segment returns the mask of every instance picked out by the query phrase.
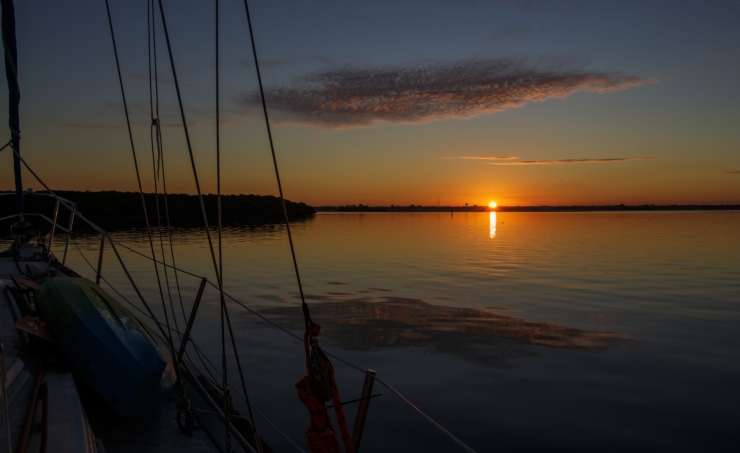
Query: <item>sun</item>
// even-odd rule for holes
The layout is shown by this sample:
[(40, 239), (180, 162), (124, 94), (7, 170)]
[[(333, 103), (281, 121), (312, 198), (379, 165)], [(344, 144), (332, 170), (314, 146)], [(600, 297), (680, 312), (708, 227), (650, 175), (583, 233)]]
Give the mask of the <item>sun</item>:
[(489, 204), (490, 209), (491, 208), (495, 208), (497, 207), (497, 203), (495, 201), (491, 201)]

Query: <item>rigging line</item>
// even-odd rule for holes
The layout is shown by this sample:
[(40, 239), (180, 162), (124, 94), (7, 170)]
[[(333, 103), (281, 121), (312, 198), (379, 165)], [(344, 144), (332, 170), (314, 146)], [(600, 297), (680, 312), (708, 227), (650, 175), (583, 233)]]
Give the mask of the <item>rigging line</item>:
[[(217, 275), (219, 282), (220, 306), (220, 321), (222, 373), (222, 387), (224, 395), (223, 402), (223, 412), (225, 415), (224, 422), (226, 426), (225, 433), (226, 450), (230, 452), (230, 434), (228, 429), (229, 419), (229, 407), (231, 400), (229, 389), (226, 353), (225, 328), (225, 302), (223, 288), (223, 270), (222, 241), (220, 175), (220, 114), (219, 96), (220, 92), (219, 77), (219, 1), (215, 0), (215, 96), (216, 142), (217, 198), (217, 227), (218, 261)], [(259, 445), (259, 439), (256, 435), (256, 430), (253, 423), (253, 431), (255, 431), (255, 447)]]
[[(146, 259), (151, 260), (151, 257), (136, 250), (120, 242), (116, 241), (114, 242), (123, 248), (136, 254)], [(200, 279), (204, 278), (204, 277), (177, 267), (177, 269), (179, 272), (187, 275), (193, 277)], [(158, 261), (158, 263), (166, 266), (175, 269), (175, 267), (169, 264)], [(208, 283), (217, 288), (209, 279)]]
[(244, 4), (246, 13), (251, 43), (257, 77), (259, 86), (265, 121), (273, 162), (276, 179), (279, 191), (283, 214), (285, 223), (296, 277), (301, 299), (306, 329), (308, 330), (310, 322), (310, 317), (307, 304), (305, 298), (296, 257), (289, 221), (286, 204), (280, 179), (274, 144), (269, 119), (259, 65), (249, 9), (247, 0), (244, 0)]
[[(159, 267), (156, 263), (156, 257), (151, 230), (142, 187), (131, 127), (120, 66), (109, 4), (109, 0), (105, 0), (108, 20), (112, 41), (123, 104), (125, 113), (129, 138), (136, 172), (138, 187), (141, 199), (142, 207), (145, 219), (150, 247), (153, 259), (155, 260), (154, 267), (160, 295), (164, 315), (166, 323), (169, 329), (169, 319), (166, 308), (159, 271)], [(180, 370), (175, 351), (171, 333), (168, 330), (167, 335), (178, 377), (180, 375)], [(120, 257), (116, 250), (116, 255)]]
[(475, 451), (456, 437), (416, 406), (407, 399), (399, 392), (383, 380), (376, 376), (375, 380), (392, 392), (404, 402), (421, 415), (429, 422), (456, 444), (469, 453), (475, 453)]
[[(27, 163), (24, 158), (20, 156), (20, 153), (16, 150), (11, 141), (9, 144), (14, 153), (19, 159), (20, 161), (36, 180), (48, 191), (51, 196), (60, 201), (61, 204), (66, 208), (71, 211), (75, 210), (74, 203), (59, 196), (45, 184), (35, 172)], [(103, 232), (103, 230), (95, 225), (77, 212), (77, 215), (94, 228), (98, 232)], [(148, 260), (153, 258), (147, 256)]]
[[(152, 317), (128, 299), (108, 281), (105, 277), (101, 275), (101, 279), (123, 300), (133, 308), (147, 318), (161, 326), (163, 326), (163, 324)], [(215, 378), (206, 364), (200, 354), (200, 349), (191, 335), (190, 343), (194, 346), (196, 354), (204, 368), (211, 378), (214, 383), (216, 382), (216, 378)], [(94, 273), (97, 271), (87, 258), (74, 238), (71, 238), (71, 241), (83, 259)], [(183, 333), (176, 329), (173, 331), (180, 337), (182, 337)], [(190, 361), (190, 357), (186, 349), (185, 354)]]
[(3, 146), (2, 147), (1, 149), (0, 147), (0, 152), (1, 152), (6, 148), (11, 145), (12, 141), (12, 140), (8, 142)]
[[(294, 338), (298, 341), (303, 342), (303, 338), (284, 327), (271, 320), (242, 302), (232, 296), (226, 292), (224, 292), (225, 297), (242, 307), (257, 317)], [(348, 361), (326, 350), (324, 352), (329, 356), (362, 373), (366, 373), (367, 370)], [(148, 256), (131, 248), (120, 242), (115, 242), (120, 246), (144, 258), (151, 260), (151, 257)], [(179, 272), (183, 273), (192, 277), (198, 278), (202, 278), (201, 276), (178, 268)], [(217, 289), (217, 286), (209, 280), (208, 284)], [(172, 267), (168, 264), (164, 264), (167, 266)]]
[[(264, 321), (275, 327), (299, 341), (303, 342), (303, 338), (283, 327), (261, 314), (257, 312), (224, 291), (225, 297), (233, 301)], [(114, 242), (121, 247), (146, 259), (151, 260), (152, 258), (120, 242), (116, 241)], [(159, 263), (178, 270), (179, 272), (195, 278), (202, 279), (203, 277), (194, 273), (175, 267), (165, 263), (159, 262)], [(363, 373), (367, 370), (340, 359), (339, 360), (348, 364)], [(217, 289), (219, 288), (212, 282), (208, 279), (208, 284)], [(335, 356), (330, 353), (325, 351), (329, 355), (336, 358)]]
[[(156, 323), (162, 335), (171, 337), (171, 335), (167, 335), (161, 326), (161, 323), (158, 322), (151, 308), (145, 299), (135, 283), (122, 258), (111, 237), (105, 232), (106, 237), (111, 245), (114, 252), (121, 266), (131, 285), (135, 291), (140, 300)], [(177, 365), (176, 356), (174, 360)]]
[[(476, 453), (471, 448), (458, 439), (433, 419), (416, 406), (389, 384), (380, 378), (376, 376), (375, 379), (388, 389), (419, 414), (462, 448), (469, 452)], [(292, 332), (252, 309), (243, 303), (225, 292), (225, 296), (251, 313), (268, 323), (298, 340), (302, 342), (302, 338)], [(328, 351), (324, 351), (325, 354), (362, 373), (366, 373), (367, 370), (355, 365)], [(129, 248), (133, 252), (138, 254), (147, 259), (151, 258), (134, 250)], [(187, 273), (194, 277), (201, 278), (196, 275), (183, 270), (180, 272)], [(124, 244), (119, 244), (126, 248)], [(212, 286), (214, 285), (209, 281)]]
[[(209, 375), (211, 384), (216, 388), (219, 388), (218, 382), (206, 364), (202, 355), (201, 354), (205, 355), (198, 346), (191, 335), (189, 342), (193, 346), (195, 353), (203, 367), (208, 374)], [(185, 355), (192, 364), (192, 360), (189, 355), (186, 348)]]
[[(223, 283), (220, 277), (220, 269), (216, 259), (213, 243), (209, 229), (205, 207), (195, 164), (194, 157), (185, 115), (184, 108), (175, 66), (171, 43), (167, 27), (165, 15), (162, 0), (158, 0), (161, 19), (171, 67), (184, 131), (192, 169), (199, 200), (211, 257), (216, 275), (218, 280), (220, 293), (223, 292)], [(233, 332), (227, 308), (224, 303), (224, 312), (230, 334), (233, 351), (236, 361), (240, 379), (246, 395), (246, 386)], [(261, 445), (258, 441), (257, 445)]]
[[(219, 388), (215, 378), (209, 368), (212, 368), (215, 373), (220, 376), (220, 374), (216, 366), (212, 363), (208, 357), (196, 343), (192, 337), (189, 341), (189, 345), (192, 345), (194, 350), (205, 370), (209, 375), (211, 379), (208, 379), (208, 377), (204, 376), (214, 387)], [(239, 396), (248, 403), (251, 408), (263, 419), (279, 434), (284, 437), (286, 441), (295, 447), (299, 452), (306, 453), (303, 449), (290, 439), (290, 437), (285, 433), (262, 412), (259, 408), (248, 402), (248, 401), (233, 384), (229, 384), (230, 388)], [(188, 358), (190, 357), (186, 349), (185, 354)], [(184, 335), (179, 332), (175, 332), (181, 336)]]
[[(183, 322), (187, 325), (187, 316), (185, 312), (182, 295), (176, 263), (171, 222), (170, 218), (168, 200), (168, 194), (166, 182), (166, 175), (165, 162), (161, 134), (161, 127), (157, 110), (157, 122), (156, 127), (158, 151), (159, 156), (162, 182), (164, 207), (168, 242), (173, 271), (179, 304), (183, 318)], [(162, 251), (163, 255), (163, 261), (167, 261), (164, 258), (164, 251)], [(173, 310), (173, 319), (174, 317), (174, 308)], [(156, 69), (155, 70), (155, 78), (156, 76)], [(156, 50), (155, 55), (156, 58)], [(156, 60), (155, 67), (156, 68)], [(157, 94), (158, 97), (158, 89)], [(168, 287), (169, 290), (169, 282)]]
[(227, 306), (222, 295), (222, 304), (224, 313), (228, 328), (233, 351), (236, 361), (240, 379), (245, 398), (247, 403), (254, 433), (258, 452), (262, 453), (261, 443), (260, 438), (254, 423), (254, 418), (251, 409), (251, 405), (247, 391), (245, 380), (236, 344), (235, 337), (232, 326)]
[[(276, 328), (286, 333), (301, 342), (304, 342), (303, 338), (271, 320), (228, 294), (225, 296), (237, 304), (259, 318)], [(321, 349), (325, 354), (364, 374), (367, 373), (367, 370), (348, 361), (328, 351)]]
[(168, 203), (168, 194), (166, 182), (166, 176), (165, 161), (163, 149), (163, 143), (161, 131), (161, 124), (159, 106), (158, 65), (156, 31), (156, 18), (154, 1), (150, 1), (152, 22), (152, 42), (154, 77), (155, 109), (157, 122), (156, 123), (156, 134), (159, 164), (158, 167), (161, 171), (165, 215), (167, 226), (168, 240), (172, 265), (181, 313), (185, 324), (187, 324), (187, 316), (185, 312), (179, 280), (175, 257), (171, 224)]
[[(150, 319), (155, 322), (157, 322), (156, 319), (151, 318), (146, 312), (142, 310), (130, 301), (121, 293), (101, 274), (101, 278), (113, 291), (133, 308), (146, 317)], [(75, 239), (71, 237), (71, 242), (75, 247), (80, 255), (93, 272), (97, 272), (95, 268), (84, 254)]]
[[(276, 323), (263, 315), (252, 309), (232, 296), (225, 292), (225, 297), (231, 300), (261, 319), (276, 328), (291, 336), (297, 340), (303, 342), (303, 338)], [(152, 258), (120, 242), (115, 241), (117, 245), (150, 261)], [(195, 278), (202, 279), (203, 277), (194, 273), (161, 262), (159, 263), (178, 270), (181, 274), (182, 273)], [(366, 370), (358, 366), (357, 366), (338, 358), (338, 359), (365, 374)], [(217, 289), (219, 288), (212, 282), (208, 279), (208, 284)], [(324, 351), (332, 357), (337, 358), (337, 357), (328, 352)]]
[[(158, 322), (151, 308), (145, 299), (135, 283), (131, 275), (122, 259), (119, 252), (115, 246), (111, 237), (105, 232), (106, 237), (110, 243), (115, 254), (121, 266), (131, 285), (135, 291), (140, 300), (156, 323), (157, 324), (162, 335), (167, 336), (171, 339), (171, 335), (169, 335), (169, 329), (166, 335), (161, 325), (162, 324)], [(173, 360), (177, 364), (176, 356)]]
[(198, 196), (203, 220), (208, 241), (209, 249), (217, 280), (221, 286), (221, 280), (218, 278), (219, 274), (219, 267), (216, 258), (207, 218), (203, 197), (199, 182), (188, 128), (178, 80), (168, 31), (163, 7), (162, 0), (158, 0), (159, 8), (169, 56), (170, 63), (182, 121), (187, 146), (195, 184)]
[[(165, 336), (167, 336), (161, 326), (160, 322), (156, 320), (156, 317), (143, 296), (139, 290), (122, 259), (116, 246), (117, 244), (147, 259), (156, 261), (156, 259), (143, 254), (128, 247), (112, 239), (110, 235), (99, 227), (90, 221), (83, 215), (77, 211), (74, 205), (68, 204), (68, 201), (57, 195), (35, 172), (13, 146), (11, 142), (10, 146), (20, 161), (36, 180), (56, 199), (66, 208), (71, 211), (75, 212), (77, 217), (92, 227), (96, 231), (104, 235), (108, 240), (123, 270), (129, 281), (142, 303), (159, 327), (161, 333)], [(197, 277), (195, 274), (190, 274)]]
[[(303, 342), (303, 338), (266, 317), (232, 296), (226, 292), (224, 292), (225, 297), (231, 300), (257, 317), (294, 338), (298, 341)], [(328, 351), (323, 351), (329, 356), (362, 373), (366, 373), (368, 371)], [(146, 259), (152, 260), (152, 258), (122, 243), (116, 241), (116, 244)], [(175, 268), (180, 272), (195, 278), (201, 279), (203, 277), (180, 268)], [(219, 288), (214, 283), (209, 280), (208, 284), (217, 289)], [(164, 264), (169, 267), (173, 267), (168, 264)]]
[[(299, 451), (306, 453), (303, 449), (292, 441), (289, 436), (279, 429), (279, 427), (273, 423), (270, 419), (255, 406), (254, 405), (250, 405), (258, 415), (260, 415), (267, 423), (287, 440), (291, 444)], [(215, 366), (204, 353), (205, 359), (210, 365), (216, 374), (220, 374)], [(246, 398), (239, 392), (237, 388), (230, 384), (233, 391), (239, 396), (246, 401)], [(190, 341), (193, 345), (196, 352), (200, 349), (191, 339)], [(207, 372), (209, 368), (204, 364)]]
[[(123, 300), (133, 308), (147, 318), (161, 326), (165, 326), (154, 318), (138, 307), (127, 298), (110, 283), (105, 277), (101, 275), (101, 278), (108, 286), (113, 291)], [(213, 375), (201, 356), (201, 352), (195, 341), (191, 335), (190, 343), (194, 346), (196, 354), (204, 368), (215, 384), (216, 379)], [(94, 273), (97, 271), (87, 258), (74, 238), (70, 239), (80, 255)], [(179, 337), (182, 337), (183, 333), (176, 329), (169, 329), (174, 331)], [(185, 354), (188, 359), (191, 359), (186, 349)]]
[[(182, 316), (185, 324), (187, 324), (187, 316), (185, 312), (180, 284), (178, 274), (178, 269), (176, 265), (171, 223), (170, 219), (168, 203), (168, 195), (166, 183), (166, 176), (164, 154), (162, 148), (161, 131), (159, 121), (157, 121), (158, 146), (161, 164), (161, 173), (163, 189), (163, 195), (166, 225), (170, 256), (173, 264), (172, 266), (178, 298)], [(163, 262), (167, 262), (164, 259), (164, 249), (163, 252)], [(174, 310), (173, 308), (173, 319), (174, 317)], [(167, 267), (165, 265), (165, 273)]]
[(216, 145), (217, 167), (217, 211), (218, 253), (219, 263), (218, 267), (220, 284), (219, 283), (220, 300), (222, 308), (221, 319), (224, 380), (224, 392), (228, 389), (228, 379), (226, 363), (224, 330), (223, 321), (226, 320), (234, 354), (237, 364), (244, 397), (247, 403), (248, 412), (254, 435), (256, 449), (258, 453), (262, 453), (262, 444), (253, 413), (249, 398), (232, 327), (224, 295), (223, 274), (222, 222), (221, 175), (220, 142), (220, 92), (219, 61), (220, 56), (219, 37), (219, 0), (215, 0), (215, 85), (216, 91), (215, 95), (216, 107)]
[[(160, 251), (162, 256), (162, 261), (166, 263), (166, 257), (164, 247), (164, 241), (162, 228), (161, 213), (159, 203), (158, 181), (159, 165), (155, 164), (155, 147), (154, 142), (155, 138), (154, 127), (160, 120), (154, 117), (154, 112), (152, 78), (152, 38), (153, 20), (151, 0), (148, 0), (147, 9), (147, 30), (148, 58), (149, 82), (150, 115), (152, 119), (152, 123), (150, 126), (150, 143), (152, 159), (153, 180), (157, 226), (157, 230), (159, 238)], [(167, 294), (175, 328), (179, 329), (177, 318), (175, 313), (167, 267), (163, 266), (164, 277), (167, 290)], [(157, 139), (157, 147), (158, 155), (161, 155), (159, 143)]]
[[(253, 409), (274, 429), (299, 451), (305, 453), (305, 451), (292, 441), (287, 434), (283, 432), (256, 407), (253, 406), (246, 397), (239, 392), (233, 385), (229, 384), (232, 390), (246, 402), (250, 411)], [(211, 378), (212, 384), (217, 380), (211, 372), (208, 365), (213, 369), (216, 374), (220, 374), (215, 366), (202, 351), (193, 338), (189, 339), (194, 349), (196, 354), (204, 368)], [(138, 307), (129, 300), (110, 283), (105, 277), (101, 275), (101, 279), (122, 299), (133, 308), (156, 323), (162, 325), (156, 319), (152, 318), (145, 312)], [(80, 255), (94, 273), (95, 269), (82, 251), (76, 240), (72, 238), (72, 242)], [(183, 333), (176, 329), (173, 330), (178, 336), (182, 337)], [(186, 350), (185, 354), (189, 359), (189, 355)]]
[[(169, 215), (167, 191), (166, 184), (164, 156), (162, 152), (161, 157), (162, 167), (161, 165), (162, 172), (163, 190), (165, 214), (169, 245), (170, 255), (173, 264), (172, 267), (175, 280), (175, 284), (177, 291), (180, 308), (185, 324), (187, 324), (187, 316), (184, 307), (181, 288), (178, 275), (178, 269), (176, 265), (171, 224)], [(161, 145), (161, 138), (160, 140), (160, 147)]]

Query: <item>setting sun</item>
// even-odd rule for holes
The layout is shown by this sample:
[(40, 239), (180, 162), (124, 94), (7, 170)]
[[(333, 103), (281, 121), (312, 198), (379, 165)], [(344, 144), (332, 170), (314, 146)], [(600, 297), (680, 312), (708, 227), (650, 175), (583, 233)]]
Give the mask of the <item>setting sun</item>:
[(495, 208), (497, 207), (497, 203), (495, 201), (491, 201), (489, 204), (490, 209), (491, 208)]

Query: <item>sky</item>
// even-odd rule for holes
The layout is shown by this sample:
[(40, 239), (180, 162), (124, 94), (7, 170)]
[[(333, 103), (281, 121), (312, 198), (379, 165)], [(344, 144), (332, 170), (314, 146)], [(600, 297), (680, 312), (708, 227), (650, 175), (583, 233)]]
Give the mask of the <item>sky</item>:
[[(315, 205), (450, 205), (498, 203), (502, 205), (740, 204), (740, 1), (421, 0), (333, 1), (252, 0), (250, 7), (275, 147), (286, 198)], [(136, 190), (137, 184), (104, 0), (16, 1), (21, 99), (22, 155), (53, 190)], [(220, 0), (220, 141), (223, 193), (278, 194), (242, 0)], [(215, 0), (162, 0), (200, 184), (205, 193), (216, 192)], [(148, 37), (147, 0), (109, 0), (143, 190), (153, 192), (156, 161), (151, 149), (150, 63), (155, 46)], [(164, 174), (168, 192), (196, 193), (158, 6), (153, 17)], [(11, 153), (0, 152), (0, 189), (12, 189)], [(23, 186), (41, 189), (28, 173)], [(0, 89), (0, 104), (7, 105), (7, 91)]]

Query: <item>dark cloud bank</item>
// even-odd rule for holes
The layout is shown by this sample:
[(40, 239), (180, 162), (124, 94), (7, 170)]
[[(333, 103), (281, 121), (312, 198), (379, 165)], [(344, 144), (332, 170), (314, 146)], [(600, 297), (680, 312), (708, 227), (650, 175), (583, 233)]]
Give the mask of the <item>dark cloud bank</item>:
[[(526, 102), (565, 97), (579, 91), (605, 93), (626, 89), (646, 83), (646, 79), (617, 73), (589, 71), (550, 64), (544, 68), (528, 65), (525, 60), (500, 59), (496, 60), (474, 60), (457, 63), (436, 64), (414, 67), (390, 67), (375, 69), (362, 69), (348, 68), (315, 73), (297, 78), (290, 83), (267, 91), (268, 106), (280, 120), (337, 127), (369, 125), (376, 122), (409, 123), (439, 120), (452, 117), (466, 118), (520, 106)], [(236, 100), (245, 107), (258, 103), (259, 97), (254, 93)]]

